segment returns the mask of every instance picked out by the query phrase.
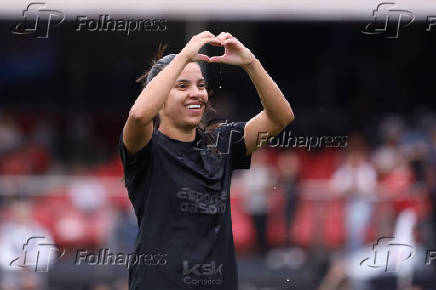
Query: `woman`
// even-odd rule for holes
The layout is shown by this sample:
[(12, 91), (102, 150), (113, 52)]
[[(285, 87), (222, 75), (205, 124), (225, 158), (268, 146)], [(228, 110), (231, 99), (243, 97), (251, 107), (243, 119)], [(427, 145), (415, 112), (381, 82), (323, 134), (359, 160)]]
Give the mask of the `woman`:
[[(138, 219), (139, 231), (135, 246), (135, 257), (129, 261), (129, 289), (169, 290), (174, 289), (202, 289), (206, 288), (232, 290), (237, 290), (237, 272), (231, 221), (229, 195), (232, 169), (250, 168), (251, 153), (258, 149), (257, 136), (259, 132), (267, 132), (274, 137), (294, 119), (292, 109), (276, 84), (268, 75), (254, 55), (229, 33), (222, 33), (216, 36), (207, 31), (194, 36), (177, 55), (168, 55), (160, 59), (143, 78), (145, 86), (132, 107), (120, 138), (120, 150), (128, 193)], [(201, 125), (202, 117), (209, 103), (204, 79), (198, 61), (239, 65), (248, 73), (257, 90), (264, 108), (260, 113), (249, 121), (225, 124), (213, 130), (204, 130)], [(206, 44), (225, 47), (224, 55), (211, 57), (197, 52)]]

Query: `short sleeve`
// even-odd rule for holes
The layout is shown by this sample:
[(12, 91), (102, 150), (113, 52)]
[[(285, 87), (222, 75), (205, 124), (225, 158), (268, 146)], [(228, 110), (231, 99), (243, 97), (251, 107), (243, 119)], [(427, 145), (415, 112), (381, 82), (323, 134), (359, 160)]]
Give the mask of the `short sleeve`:
[(152, 140), (149, 141), (146, 146), (145, 146), (139, 151), (133, 154), (129, 153), (123, 141), (123, 135), (121, 132), (119, 139), (119, 147), (121, 160), (123, 165), (125, 178), (125, 183), (127, 187), (131, 183), (138, 172), (150, 161), (151, 157)]
[(249, 169), (251, 164), (251, 155), (246, 155), (247, 152), (246, 149), (244, 137), (244, 129), (247, 122), (232, 122), (224, 125), (222, 129), (225, 137), (229, 141), (225, 143), (227, 143), (229, 148), (228, 152), (230, 155), (232, 165), (232, 169)]

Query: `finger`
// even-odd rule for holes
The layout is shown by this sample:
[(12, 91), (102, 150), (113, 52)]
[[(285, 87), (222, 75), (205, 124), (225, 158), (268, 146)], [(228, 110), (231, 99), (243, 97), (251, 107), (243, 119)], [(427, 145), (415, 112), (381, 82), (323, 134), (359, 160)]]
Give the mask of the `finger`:
[[(196, 39), (192, 44), (196, 51), (198, 53), (198, 51), (202, 49), (203, 46), (207, 43), (208, 43), (215, 46), (222, 46), (220, 41), (215, 38), (217, 37), (210, 37), (208, 38)], [(208, 61), (209, 59), (207, 55), (202, 54), (197, 54), (196, 56), (200, 56), (201, 59), (198, 60), (201, 60)]]
[(214, 40), (210, 42), (207, 42), (211, 45), (215, 46), (222, 47), (223, 45), (221, 42), (217, 40)]
[(202, 37), (200, 38), (207, 37), (215, 37), (215, 35), (214, 35), (209, 31), (204, 31), (198, 34), (198, 36)]
[(212, 37), (208, 37), (208, 39), (212, 39), (211, 43), (210, 41), (209, 43), (215, 46), (222, 46), (222, 40), (216, 36), (210, 36)]
[(226, 39), (227, 33), (226, 32), (222, 32), (216, 37), (222, 42)]
[(240, 42), (234, 39), (228, 39), (224, 41), (223, 44), (224, 45), (229, 45), (227, 44), (238, 46), (238, 47), (240, 46)]
[(197, 34), (191, 37), (191, 40), (200, 39), (206, 38), (215, 37), (213, 34), (208, 31), (204, 31), (202, 32)]
[(221, 32), (217, 37), (221, 38), (224, 37), (226, 33), (225, 32)]
[(202, 39), (203, 45), (206, 43), (208, 43), (215, 46), (222, 46), (222, 42), (216, 37), (208, 37), (210, 38), (206, 38)]
[(207, 55), (203, 54), (197, 54), (194, 58), (195, 61), (205, 61), (209, 62), (210, 60), (210, 59)]
[(210, 58), (209, 57), (209, 62), (214, 63), (222, 62), (225, 61), (226, 57), (225, 59), (225, 56), (221, 55), (223, 56), (214, 56)]
[(221, 38), (223, 40), (230, 39), (234, 37), (229, 33), (227, 32), (224, 32)]

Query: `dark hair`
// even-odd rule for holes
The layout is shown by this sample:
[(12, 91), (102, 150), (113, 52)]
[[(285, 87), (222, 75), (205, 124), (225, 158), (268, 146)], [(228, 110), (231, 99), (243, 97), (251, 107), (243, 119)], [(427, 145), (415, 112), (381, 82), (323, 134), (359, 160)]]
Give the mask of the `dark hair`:
[[(150, 64), (151, 68), (136, 79), (136, 82), (141, 83), (144, 89), (150, 81), (160, 72), (175, 58), (176, 54), (171, 54), (163, 55), (168, 45), (160, 43), (157, 52), (152, 60)], [(223, 124), (216, 121), (219, 119), (213, 119), (206, 121), (210, 114), (215, 113), (215, 110), (212, 105), (208, 98), (206, 105), (204, 114), (201, 121), (197, 128), (198, 128), (202, 139), (206, 145), (214, 144), (215, 135), (212, 131)], [(153, 126), (156, 130), (159, 126), (160, 122), (159, 113), (153, 119)], [(196, 62), (199, 66), (202, 73), (205, 77), (205, 71), (203, 66), (200, 62)], [(210, 95), (214, 92), (212, 90), (208, 90), (208, 94)], [(214, 146), (207, 146), (208, 148), (212, 148)]]

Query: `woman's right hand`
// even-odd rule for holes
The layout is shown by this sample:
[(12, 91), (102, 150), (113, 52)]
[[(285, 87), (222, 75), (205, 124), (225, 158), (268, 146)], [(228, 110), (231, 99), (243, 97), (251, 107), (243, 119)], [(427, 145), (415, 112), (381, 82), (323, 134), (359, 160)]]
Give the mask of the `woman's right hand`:
[(221, 41), (209, 31), (205, 31), (193, 36), (191, 39), (181, 51), (180, 53), (186, 57), (188, 62), (199, 61), (209, 61), (209, 57), (207, 55), (198, 53), (199, 50), (207, 43), (216, 46), (222, 46)]

